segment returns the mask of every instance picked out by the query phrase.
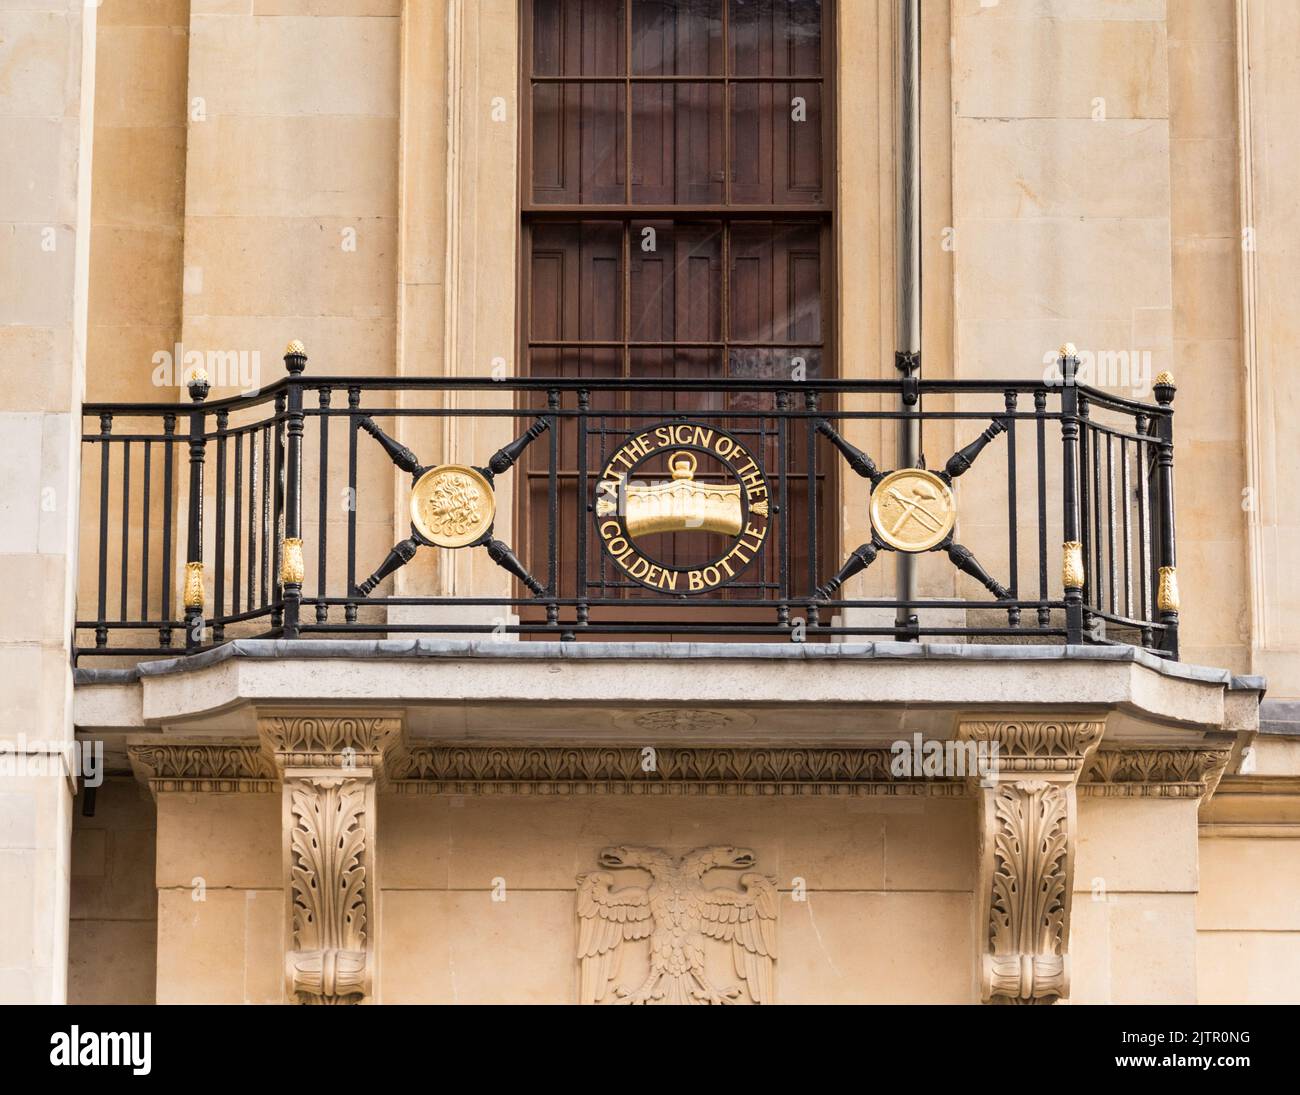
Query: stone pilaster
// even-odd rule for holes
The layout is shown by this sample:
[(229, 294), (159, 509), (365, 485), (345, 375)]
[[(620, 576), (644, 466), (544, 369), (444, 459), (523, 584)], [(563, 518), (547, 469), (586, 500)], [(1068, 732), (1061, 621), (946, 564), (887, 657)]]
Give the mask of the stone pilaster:
[(964, 721), (957, 728), (960, 739), (986, 744), (994, 758), (977, 789), (979, 808), (979, 869), (976, 898), (979, 982), (984, 1003), (1051, 1003), (1069, 995), (1069, 934), (1076, 838), (1076, 788), (1080, 775), (1103, 733), (1102, 721)]
[(282, 778), (282, 817), (285, 894), (285, 990), (291, 1003), (360, 1003), (373, 993), (377, 903), (376, 789), (401, 742), (402, 720), (391, 716), (259, 717), (259, 733)]

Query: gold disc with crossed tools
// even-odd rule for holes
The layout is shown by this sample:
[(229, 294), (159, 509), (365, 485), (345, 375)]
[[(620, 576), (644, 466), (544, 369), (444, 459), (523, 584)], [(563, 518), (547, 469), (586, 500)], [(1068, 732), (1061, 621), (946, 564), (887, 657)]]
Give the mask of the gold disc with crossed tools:
[(942, 542), (952, 530), (956, 515), (955, 498), (949, 485), (936, 474), (922, 469), (900, 469), (883, 477), (873, 490), (870, 507), (871, 524), (880, 539), (897, 550), (910, 553), (927, 551)]

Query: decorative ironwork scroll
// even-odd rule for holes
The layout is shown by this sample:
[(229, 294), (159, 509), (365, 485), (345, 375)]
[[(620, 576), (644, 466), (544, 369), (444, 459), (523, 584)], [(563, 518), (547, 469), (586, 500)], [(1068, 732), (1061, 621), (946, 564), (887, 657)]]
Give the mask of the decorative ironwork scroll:
[(369, 416), (360, 419), (359, 426), (379, 443), (396, 467), (412, 476), (412, 490), (410, 500), (411, 536), (395, 545), (377, 569), (356, 587), (360, 596), (368, 596), (384, 579), (411, 561), (420, 546), (449, 548), (484, 547), (492, 561), (513, 575), (537, 597), (546, 593), (546, 587), (532, 576), (507, 544), (493, 536), (496, 505), (494, 489), (495, 477), (511, 469), (528, 446), (553, 425), (549, 416), (538, 415), (529, 429), (509, 444), (498, 450), (484, 467), (453, 464), (424, 467), (412, 451), (385, 433)]
[[(953, 540), (957, 508), (952, 482), (971, 468), (988, 443), (1008, 429), (1005, 421), (997, 417), (974, 441), (953, 453), (940, 473), (920, 467), (900, 469), (883, 474), (871, 457), (846, 440), (825, 418), (818, 421), (815, 428), (841, 452), (851, 469), (872, 483), (870, 511), (872, 539), (851, 552), (838, 572), (816, 589), (816, 597), (828, 601), (846, 581), (870, 567), (883, 549), (911, 554), (943, 550), (956, 568), (978, 580), (998, 601), (1012, 599), (1012, 591), (989, 575), (970, 550)], [(1008, 609), (1018, 619), (1019, 609)]]

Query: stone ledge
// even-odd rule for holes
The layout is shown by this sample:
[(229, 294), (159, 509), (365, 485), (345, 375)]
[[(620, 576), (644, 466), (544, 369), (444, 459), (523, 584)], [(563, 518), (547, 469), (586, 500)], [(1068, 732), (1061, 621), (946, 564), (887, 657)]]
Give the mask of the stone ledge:
[(415, 639), (361, 642), (240, 640), (204, 654), (141, 664), (136, 670), (78, 670), (75, 723), (84, 731), (112, 733), (163, 729), (250, 737), (257, 713), (272, 707), (312, 710), (363, 705), (404, 711), (414, 739), (531, 738), (558, 742), (791, 743), (886, 743), (908, 733), (951, 738), (956, 714), (1005, 713), (1106, 718), (1108, 740), (1193, 745), (1206, 733), (1248, 734), (1254, 730), (1262, 681), (1215, 669), (1168, 662), (1132, 648), (929, 644), (559, 644)]
[(1259, 718), (1259, 733), (1287, 737), (1300, 737), (1300, 700), (1263, 700), (1260, 705)]
[(774, 660), (779, 661), (957, 660), (963, 662), (1095, 662), (1137, 664), (1171, 678), (1222, 684), (1233, 690), (1263, 691), (1267, 685), (1262, 677), (1232, 675), (1228, 670), (1171, 661), (1130, 646), (916, 643), (889, 642), (849, 643), (531, 642), (413, 638), (388, 640), (295, 640), (239, 639), (197, 654), (142, 662), (131, 669), (76, 668), (73, 681), (78, 685), (126, 683), (145, 678), (197, 671), (235, 659), (364, 659), (393, 660), (441, 658), (523, 661), (655, 660), (688, 661)]

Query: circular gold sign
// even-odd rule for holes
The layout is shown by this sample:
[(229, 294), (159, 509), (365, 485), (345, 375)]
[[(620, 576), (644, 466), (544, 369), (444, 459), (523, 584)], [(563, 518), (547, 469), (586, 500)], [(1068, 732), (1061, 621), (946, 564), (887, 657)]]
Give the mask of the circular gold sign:
[(464, 547), (475, 542), (491, 527), (495, 513), (495, 497), (491, 486), (483, 475), (474, 468), (460, 465), (442, 465), (426, 472), (413, 486), (410, 503), (411, 519), (416, 530), (427, 540), (437, 546), (452, 548)]
[(894, 549), (910, 553), (927, 551), (942, 542), (952, 530), (956, 515), (955, 500), (950, 486), (936, 474), (922, 469), (901, 469), (884, 476), (873, 490), (870, 507), (872, 525), (879, 538)]
[[(695, 422), (679, 420), (651, 426), (629, 436), (610, 458), (598, 483), (594, 509), (600, 540), (608, 558), (627, 577), (648, 589), (680, 595), (703, 595), (737, 579), (764, 548), (769, 528), (770, 494), (760, 461), (736, 438), (722, 429)], [(681, 567), (652, 557), (637, 539), (666, 533), (687, 535), (694, 532), (715, 534), (727, 538), (719, 554), (707, 562)], [(696, 479), (701, 455), (721, 466), (731, 483), (707, 483)], [(671, 478), (653, 483), (637, 473), (648, 461), (661, 462)]]

